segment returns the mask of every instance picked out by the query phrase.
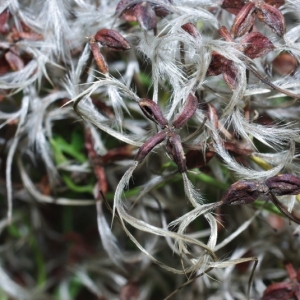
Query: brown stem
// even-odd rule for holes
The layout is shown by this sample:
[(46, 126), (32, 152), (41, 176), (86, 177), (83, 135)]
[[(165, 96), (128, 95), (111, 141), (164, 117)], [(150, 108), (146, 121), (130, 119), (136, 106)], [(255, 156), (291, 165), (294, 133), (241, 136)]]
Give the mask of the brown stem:
[(300, 224), (300, 219), (295, 216), (288, 211), (281, 203), (277, 198), (272, 192), (270, 192), (271, 198), (272, 201), (279, 210), (286, 216), (291, 220), (293, 220), (295, 223)]
[(245, 61), (245, 62), (247, 66), (258, 79), (262, 82), (269, 86), (275, 90), (288, 96), (293, 98), (300, 99), (300, 95), (299, 94), (295, 94), (286, 90), (283, 89), (275, 85), (267, 79), (262, 76), (249, 62)]

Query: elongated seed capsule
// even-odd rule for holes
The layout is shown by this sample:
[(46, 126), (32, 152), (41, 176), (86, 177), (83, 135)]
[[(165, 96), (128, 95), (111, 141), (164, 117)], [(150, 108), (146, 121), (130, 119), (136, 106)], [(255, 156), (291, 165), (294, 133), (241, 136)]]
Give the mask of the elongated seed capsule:
[(169, 138), (166, 145), (167, 151), (177, 165), (180, 173), (183, 173), (187, 171), (186, 160), (185, 154), (182, 145), (181, 139), (179, 135), (173, 132), (172, 132), (170, 133), (169, 134)]
[(94, 38), (91, 38), (90, 43), (90, 48), (92, 52), (94, 58), (98, 68), (100, 72), (104, 74), (108, 74), (108, 67), (106, 62), (100, 51), (99, 46), (95, 41)]
[(154, 122), (159, 125), (163, 128), (164, 127), (169, 123), (163, 115), (159, 107), (153, 100), (143, 98), (145, 99), (141, 99), (138, 103), (142, 111), (145, 115), (148, 118)]
[(245, 4), (238, 14), (237, 15), (231, 28), (231, 33), (233, 37), (240, 37), (242, 36), (250, 30), (254, 23), (255, 19), (255, 9), (256, 9), (254, 4), (250, 2), (250, 3)]
[(296, 195), (300, 194), (300, 178), (295, 176), (291, 174), (282, 174), (275, 176), (271, 177), (265, 181), (266, 186), (268, 187), (270, 192), (277, 196), (288, 195)]
[(240, 180), (231, 185), (225, 193), (220, 202), (227, 205), (234, 205), (249, 204), (255, 201), (258, 197), (260, 193), (257, 189), (257, 184), (253, 182), (245, 180)]
[(187, 23), (183, 25), (182, 24), (181, 28), (195, 38), (201, 38), (201, 36), (198, 30), (197, 31), (197, 27), (192, 23)]
[(166, 138), (167, 134), (167, 132), (165, 131), (160, 131), (155, 135), (151, 137), (142, 145), (134, 159), (135, 161), (142, 162), (143, 160), (154, 147), (159, 144)]
[(191, 93), (190, 93), (181, 111), (176, 115), (174, 120), (172, 124), (175, 128), (180, 128), (193, 116), (197, 109), (198, 105), (198, 100), (196, 96)]
[(285, 18), (284, 17), (279, 9), (271, 5), (264, 3), (258, 3), (257, 12), (257, 17), (259, 21), (263, 23), (279, 36), (283, 36), (286, 30)]
[(101, 43), (101, 45), (109, 48), (112, 50), (120, 51), (124, 51), (130, 49), (130, 45), (126, 39), (120, 34), (117, 31), (109, 29), (101, 29), (96, 33), (94, 37), (97, 42)]

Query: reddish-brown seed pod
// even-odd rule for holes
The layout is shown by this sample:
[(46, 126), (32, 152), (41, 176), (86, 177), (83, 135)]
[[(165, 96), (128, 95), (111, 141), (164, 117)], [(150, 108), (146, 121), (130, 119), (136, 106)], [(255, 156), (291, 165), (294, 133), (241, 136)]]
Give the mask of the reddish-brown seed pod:
[(169, 123), (163, 115), (158, 105), (152, 100), (143, 98), (138, 103), (142, 111), (145, 115), (146, 117), (162, 127), (162, 128), (166, 126)]
[(274, 70), (281, 75), (286, 75), (293, 74), (296, 70), (298, 66), (298, 62), (296, 58), (291, 54), (286, 52), (282, 53), (280, 53), (273, 61), (272, 63), (273, 67)]
[(260, 193), (257, 189), (257, 184), (253, 182), (245, 180), (241, 180), (231, 185), (225, 193), (220, 202), (223, 204), (230, 205), (234, 205), (249, 204), (255, 201), (258, 197)]
[(242, 8), (237, 15), (234, 21), (233, 25), (231, 29), (231, 33), (234, 38), (243, 36), (245, 33), (249, 32), (249, 31), (254, 24), (255, 18), (255, 5), (250, 2), (245, 5)]
[(195, 38), (199, 38), (200, 36), (200, 35), (199, 31), (198, 31), (196, 26), (192, 23), (187, 23), (183, 25), (182, 24), (181, 28)]
[(221, 26), (218, 30), (218, 32), (222, 38), (223, 37), (226, 40), (224, 41), (231, 42), (235, 42), (235, 41), (228, 30), (225, 26)]
[(196, 111), (198, 107), (198, 100), (196, 96), (191, 93), (190, 93), (181, 111), (176, 115), (174, 120), (172, 123), (172, 125), (176, 128), (180, 128), (193, 116)]
[(299, 276), (300, 274), (300, 270), (299, 268), (297, 272), (291, 263), (287, 263), (285, 266), (286, 269), (289, 277), (289, 280), (285, 280), (281, 282), (277, 282), (273, 283), (266, 288), (263, 295), (262, 300), (272, 300), (293, 299), (300, 299), (300, 280)]
[(96, 33), (94, 37), (95, 41), (100, 43), (101, 45), (109, 48), (113, 50), (122, 51), (127, 50), (131, 48), (127, 40), (115, 30), (107, 29), (101, 29)]
[(266, 180), (265, 183), (273, 194), (277, 196), (288, 195), (296, 195), (300, 194), (300, 178), (295, 176), (291, 174), (279, 174), (281, 175), (274, 176)]
[(167, 151), (177, 165), (180, 173), (183, 173), (187, 171), (186, 160), (185, 154), (182, 145), (180, 136), (173, 132), (169, 133), (169, 138), (166, 145)]
[(146, 1), (145, 1), (136, 5), (134, 11), (135, 11), (135, 15), (140, 26), (143, 30), (150, 30), (156, 28), (157, 24), (157, 20), (154, 9), (153, 8), (151, 4)]
[(135, 15), (134, 7), (132, 7), (127, 9), (121, 14), (120, 18), (128, 22), (136, 22), (137, 20), (136, 16)]
[(170, 13), (169, 10), (164, 7), (160, 5), (158, 5), (154, 7), (154, 9), (156, 16), (161, 17), (162, 17), (162, 18), (167, 16)]
[(3, 33), (4, 34), (8, 33), (9, 29), (9, 23), (8, 25), (9, 17), (9, 12), (7, 9), (3, 11), (0, 15), (0, 33)]
[(234, 65), (234, 64), (231, 60), (227, 60), (224, 65), (223, 68), (223, 77), (226, 83), (231, 90), (232, 90), (236, 89), (237, 85), (237, 70)]
[(265, 55), (274, 49), (274, 46), (272, 42), (266, 37), (262, 34), (258, 32), (252, 32), (248, 34), (240, 41), (240, 43), (243, 47), (243, 51), (245, 55), (252, 59)]
[(150, 152), (154, 147), (162, 142), (167, 136), (167, 132), (165, 131), (160, 131), (155, 135), (149, 138), (140, 148), (134, 160), (140, 162), (144, 161), (143, 160)]
[(292, 288), (292, 284), (289, 282), (277, 282), (268, 286), (266, 290), (264, 291), (263, 295), (262, 300), (274, 300), (291, 299), (290, 297)]
[(9, 51), (5, 53), (5, 58), (8, 63), (10, 67), (13, 71), (17, 71), (23, 69), (24, 67), (24, 62), (20, 56), (15, 53), (11, 51)]
[(237, 15), (244, 5), (245, 4), (243, 0), (224, 0), (221, 6), (221, 8), (222, 8), (233, 14)]
[(91, 39), (90, 43), (90, 47), (94, 58), (98, 68), (101, 73), (106, 74), (108, 73), (108, 67), (106, 62), (100, 51), (98, 44), (94, 42), (95, 41)]
[(280, 10), (273, 6), (263, 3), (258, 6), (257, 11), (257, 16), (259, 20), (270, 28), (271, 28), (273, 32), (280, 36), (283, 36), (286, 30), (285, 21), (284, 17), (280, 11)]
[(132, 0), (121, 0), (118, 4), (116, 8), (116, 14), (119, 14), (121, 19), (122, 19), (129, 22), (137, 21), (137, 19), (135, 15), (135, 10), (134, 12), (135, 5), (132, 5)]
[(211, 58), (211, 62), (208, 69), (207, 70), (207, 76), (215, 76), (220, 75), (223, 71), (223, 67), (225, 62), (226, 64), (227, 59), (218, 53), (214, 51), (213, 50)]

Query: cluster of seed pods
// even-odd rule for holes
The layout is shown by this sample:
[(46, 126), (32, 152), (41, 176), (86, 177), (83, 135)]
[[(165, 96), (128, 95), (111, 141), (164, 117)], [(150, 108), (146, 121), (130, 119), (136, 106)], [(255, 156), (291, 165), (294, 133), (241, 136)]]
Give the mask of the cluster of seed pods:
[(167, 140), (166, 147), (166, 151), (177, 165), (180, 173), (183, 173), (187, 171), (186, 160), (180, 136), (174, 130), (182, 128), (185, 123), (193, 116), (196, 111), (198, 107), (198, 100), (196, 96), (190, 93), (181, 111), (175, 117), (173, 121), (169, 124), (168, 120), (164, 117), (158, 105), (153, 101), (149, 99), (142, 99), (139, 103), (140, 108), (147, 118), (151, 120), (155, 123), (160, 126), (161, 130), (155, 135), (147, 140), (139, 150), (135, 158), (136, 162), (137, 161), (141, 163), (146, 156), (155, 146), (159, 144), (165, 140)]

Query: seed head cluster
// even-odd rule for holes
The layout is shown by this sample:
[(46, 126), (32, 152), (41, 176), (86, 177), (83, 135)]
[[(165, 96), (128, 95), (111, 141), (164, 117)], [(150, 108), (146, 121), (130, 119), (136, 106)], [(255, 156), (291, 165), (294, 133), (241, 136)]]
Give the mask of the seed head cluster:
[(13, 299), (278, 299), (298, 298), (299, 269), (300, 179), (299, 149), (300, 107), (300, 4), (299, 0), (109, 0), (46, 0), (11, 0), (0, 3), (0, 118), (2, 219), (0, 223), (3, 245), (0, 272), (0, 296)]

